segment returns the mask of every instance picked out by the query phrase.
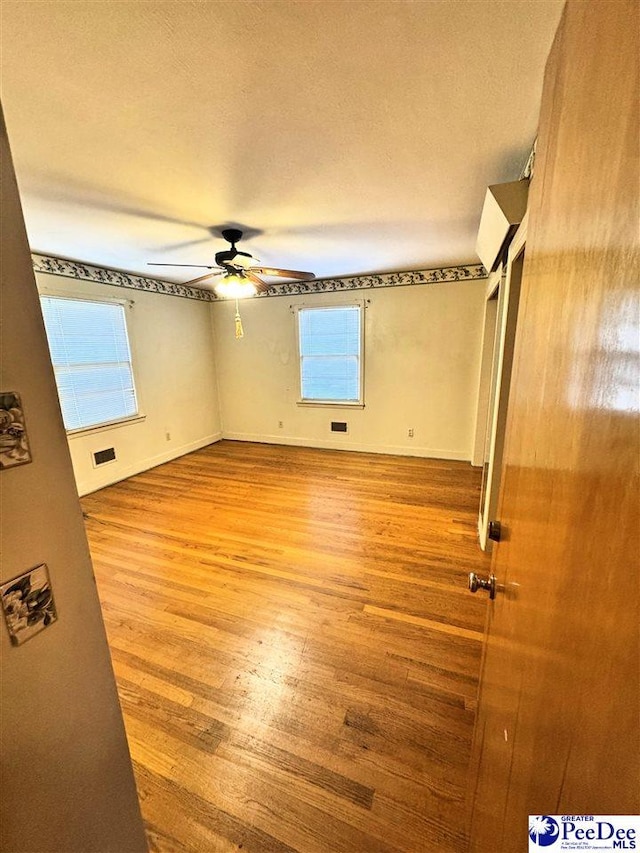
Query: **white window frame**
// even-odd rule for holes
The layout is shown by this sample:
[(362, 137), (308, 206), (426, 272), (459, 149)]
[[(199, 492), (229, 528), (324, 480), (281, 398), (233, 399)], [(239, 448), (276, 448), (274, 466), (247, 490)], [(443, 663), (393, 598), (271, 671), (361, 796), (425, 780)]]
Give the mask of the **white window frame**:
[[(298, 406), (343, 408), (364, 408), (364, 371), (365, 349), (365, 314), (366, 302), (362, 300), (352, 300), (344, 303), (334, 302), (319, 304), (301, 304), (292, 308), (295, 315), (296, 344), (298, 357), (298, 398), (296, 402)], [(359, 373), (359, 399), (354, 401), (340, 400), (317, 400), (307, 399), (302, 396), (302, 357), (300, 342), (300, 322), (299, 315), (301, 311), (313, 310), (340, 309), (355, 308), (359, 309), (360, 333), (358, 361)]]
[(72, 292), (57, 288), (43, 287), (39, 289), (39, 298), (47, 297), (103, 304), (116, 304), (123, 307), (124, 322), (129, 351), (133, 387), (137, 408), (136, 413), (126, 417), (65, 431), (69, 440), (89, 434), (95, 433), (145, 421), (146, 417), (143, 410), (136, 377), (135, 363), (136, 357), (129, 322), (128, 309), (131, 310), (136, 303), (132, 300), (103, 296), (94, 296), (84, 293)]

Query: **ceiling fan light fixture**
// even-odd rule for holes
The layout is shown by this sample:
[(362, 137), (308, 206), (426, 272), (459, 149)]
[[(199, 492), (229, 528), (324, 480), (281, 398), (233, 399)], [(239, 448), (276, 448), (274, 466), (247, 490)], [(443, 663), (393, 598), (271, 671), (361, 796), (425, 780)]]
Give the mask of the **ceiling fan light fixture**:
[[(237, 249), (236, 245), (243, 235), (240, 229), (226, 228), (222, 232), (223, 238), (231, 244), (231, 248), (215, 253), (215, 265), (189, 264), (176, 264), (175, 266), (199, 267), (213, 271), (183, 283), (187, 286), (194, 286), (210, 279), (222, 276), (221, 280), (214, 286), (214, 292), (221, 298), (241, 299), (268, 292), (271, 286), (269, 282), (262, 279), (260, 275), (308, 281), (314, 279), (315, 275), (310, 272), (254, 265), (257, 259), (249, 253)], [(171, 266), (175, 264), (155, 263), (151, 265)]]
[(231, 274), (227, 274), (214, 285), (214, 291), (218, 297), (225, 298), (241, 299), (256, 295), (257, 291), (255, 284), (243, 275)]

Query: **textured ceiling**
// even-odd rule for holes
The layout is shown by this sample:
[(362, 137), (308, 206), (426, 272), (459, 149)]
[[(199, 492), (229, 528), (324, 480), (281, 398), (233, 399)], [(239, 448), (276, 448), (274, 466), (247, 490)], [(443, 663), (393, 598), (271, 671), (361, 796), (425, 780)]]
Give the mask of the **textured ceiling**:
[(32, 250), (183, 282), (198, 271), (147, 267), (147, 261), (213, 264), (213, 254), (226, 245), (215, 233), (217, 227), (234, 223), (252, 230), (244, 246), (265, 264), (311, 270), (320, 276), (434, 267), (475, 261), (475, 238), (486, 185), (518, 178), (535, 134), (544, 65), (561, 12), (562, 0), (430, 0), (426, 2), (398, 0), (235, 0), (231, 2), (136, 2), (35, 1), (2, 3), (2, 96)]

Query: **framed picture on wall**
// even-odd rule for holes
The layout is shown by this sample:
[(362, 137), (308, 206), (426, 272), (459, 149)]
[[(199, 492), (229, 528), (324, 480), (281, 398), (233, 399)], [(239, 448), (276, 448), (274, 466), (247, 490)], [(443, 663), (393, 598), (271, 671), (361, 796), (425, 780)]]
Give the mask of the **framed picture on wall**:
[(0, 469), (5, 469), (28, 463), (32, 461), (22, 405), (20, 397), (16, 392), (0, 392)]
[(57, 620), (57, 615), (47, 565), (43, 563), (2, 584), (0, 590), (4, 614), (12, 645), (20, 645)]

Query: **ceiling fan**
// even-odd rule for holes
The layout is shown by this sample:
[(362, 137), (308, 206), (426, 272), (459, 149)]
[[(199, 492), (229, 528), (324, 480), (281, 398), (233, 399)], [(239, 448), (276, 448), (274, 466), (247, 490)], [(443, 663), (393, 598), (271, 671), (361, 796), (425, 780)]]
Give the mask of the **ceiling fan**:
[(148, 263), (154, 266), (172, 266), (205, 268), (213, 271), (183, 283), (187, 285), (195, 285), (215, 277), (222, 277), (213, 285), (217, 295), (229, 298), (240, 298), (266, 292), (272, 285), (259, 277), (261, 275), (300, 280), (310, 280), (316, 278), (313, 273), (295, 270), (283, 269), (251, 264), (256, 260), (250, 253), (237, 250), (236, 245), (243, 237), (243, 231), (230, 227), (221, 231), (223, 238), (231, 244), (231, 248), (215, 253), (215, 265)]

